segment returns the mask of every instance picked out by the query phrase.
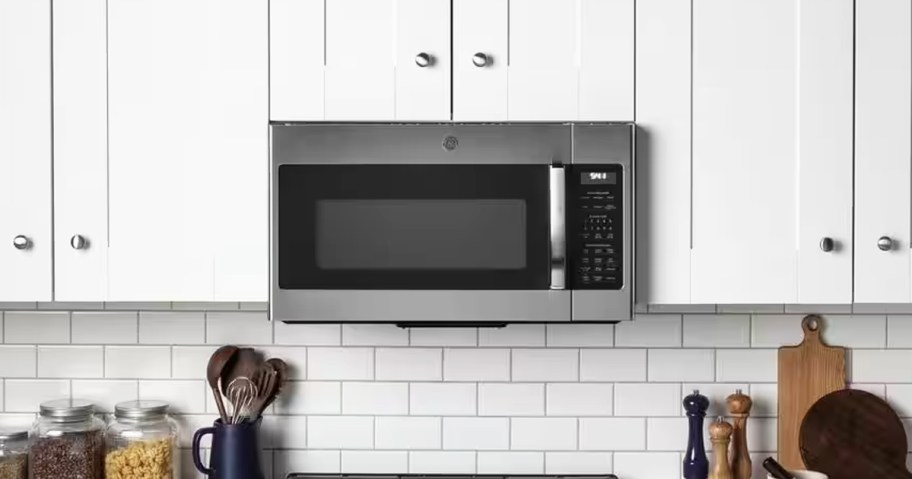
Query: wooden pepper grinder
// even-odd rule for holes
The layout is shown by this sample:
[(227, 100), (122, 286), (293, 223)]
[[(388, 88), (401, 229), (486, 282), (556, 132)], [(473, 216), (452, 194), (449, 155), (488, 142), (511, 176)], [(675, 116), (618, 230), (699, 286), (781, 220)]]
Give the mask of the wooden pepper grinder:
[(731, 446), (731, 466), (732, 474), (734, 479), (751, 479), (752, 473), (752, 463), (749, 454), (747, 443), (746, 428), (746, 424), (752, 405), (752, 401), (750, 397), (743, 394), (739, 388), (734, 394), (727, 397), (727, 402), (730, 415), (733, 419), (733, 430)]
[(733, 479), (728, 456), (728, 449), (733, 431), (732, 426), (720, 417), (708, 427), (711, 440), (713, 453), (712, 466), (709, 479)]

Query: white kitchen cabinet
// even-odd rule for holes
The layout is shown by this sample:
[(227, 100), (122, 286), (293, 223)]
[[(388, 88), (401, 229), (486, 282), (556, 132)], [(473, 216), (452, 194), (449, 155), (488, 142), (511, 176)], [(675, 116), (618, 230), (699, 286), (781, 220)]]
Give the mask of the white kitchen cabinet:
[(268, 33), (267, 2), (260, 0), (108, 0), (108, 168), (108, 301), (262, 301), (267, 298), (268, 134)]
[(50, 301), (52, 297), (52, 263), (53, 253), (51, 191), (52, 180), (51, 99), (51, 0), (0, 1), (0, 302)]
[(678, 0), (636, 0), (636, 59), (637, 151), (637, 302), (643, 304), (690, 304), (691, 163), (691, 4)]
[[(851, 303), (851, 222), (852, 20), (852, 0), (733, 2), (729, 0), (695, 0), (693, 6), (693, 108), (692, 141), (693, 241), (691, 259), (691, 303), (789, 303), (808, 302)], [(819, 241), (830, 236), (841, 248), (828, 252), (821, 251)]]
[(445, 0), (271, 0), (271, 119), (283, 121), (445, 121), (450, 119), (450, 2)]
[(54, 130), (54, 299), (58, 301), (103, 301), (107, 299), (108, 215), (107, 196), (108, 192), (107, 111), (106, 0), (69, 0), (55, 3), (53, 12)]
[(912, 265), (910, 261), (910, 221), (912, 197), (912, 107), (912, 4), (906, 0), (882, 0), (875, 2), (857, 2), (856, 24), (855, 157), (855, 303), (907, 303), (912, 301)]
[(634, 0), (487, 0), (454, 0), (454, 33), (453, 119), (459, 121), (629, 121), (633, 119), (634, 87)]

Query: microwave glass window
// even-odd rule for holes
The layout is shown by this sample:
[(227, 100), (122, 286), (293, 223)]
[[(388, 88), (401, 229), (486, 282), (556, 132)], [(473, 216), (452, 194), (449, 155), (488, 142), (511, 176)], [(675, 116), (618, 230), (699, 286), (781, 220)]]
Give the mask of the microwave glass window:
[(527, 211), (525, 201), (518, 199), (456, 199), (428, 200), (378, 199), (362, 200), (318, 200), (316, 206), (316, 267), (326, 270), (520, 270), (526, 268)]

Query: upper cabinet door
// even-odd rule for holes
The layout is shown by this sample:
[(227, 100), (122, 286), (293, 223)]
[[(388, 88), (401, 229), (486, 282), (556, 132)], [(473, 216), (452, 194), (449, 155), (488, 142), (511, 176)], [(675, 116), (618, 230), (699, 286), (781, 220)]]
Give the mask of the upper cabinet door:
[[(634, 43), (634, 0), (508, 0), (508, 103), (509, 119), (516, 121), (568, 121), (581, 120), (604, 121), (633, 121)], [(472, 35), (473, 26), (460, 24), (458, 34)]]
[[(850, 71), (847, 67), (851, 56), (850, 2), (781, 0), (754, 2), (722, 0), (695, 0), (693, 14), (693, 209), (692, 302), (701, 303), (792, 303), (825, 296), (832, 302), (850, 302), (845, 285), (852, 272), (846, 248), (851, 233), (847, 215), (852, 193), (847, 182), (852, 170), (846, 122), (851, 121)], [(822, 236), (832, 237), (843, 249), (824, 254), (817, 245)], [(801, 204), (800, 187), (810, 187), (813, 193), (829, 200)], [(799, 284), (819, 282), (808, 294), (799, 296)], [(821, 295), (819, 290), (831, 287), (838, 295)], [(799, 274), (813, 274), (807, 281), (799, 280)], [(834, 182), (817, 188), (814, 182)], [(819, 264), (827, 269), (810, 271)], [(845, 136), (833, 138), (837, 131)]]
[(32, 301), (50, 301), (52, 297), (52, 239), (51, 176), (52, 172), (51, 105), (51, 20), (50, 0), (0, 1), (0, 302)]
[(263, 301), (267, 299), (268, 175), (268, 33), (267, 2), (258, 0), (109, 0), (109, 198), (109, 301)]
[(324, 117), (324, 64), (325, 60), (324, 39), (324, 0), (269, 0), (270, 44), (270, 119), (282, 121), (322, 121)]
[(912, 5), (908, 0), (857, 1), (856, 42), (855, 145), (855, 303), (908, 303), (912, 298), (912, 271), (910, 267), (910, 202), (912, 198), (912, 151), (909, 146), (912, 128)]
[(450, 119), (451, 103), (450, 95), (451, 73), (450, 42), (450, 0), (398, 0), (396, 10), (396, 48), (395, 52), (396, 94), (396, 119), (404, 121), (444, 121)]
[(457, 121), (508, 121), (508, 97), (507, 93), (508, 79), (508, 0), (453, 0), (453, 80), (452, 85), (453, 119)]
[(54, 293), (56, 301), (105, 301), (107, 292), (107, 113), (106, 0), (73, 0), (55, 3), (53, 14), (54, 78), (54, 220), (55, 224)]

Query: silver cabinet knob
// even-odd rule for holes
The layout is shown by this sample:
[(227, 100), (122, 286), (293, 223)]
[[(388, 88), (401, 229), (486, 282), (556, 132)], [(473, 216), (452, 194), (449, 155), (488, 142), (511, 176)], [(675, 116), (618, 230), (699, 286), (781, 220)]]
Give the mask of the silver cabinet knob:
[(32, 244), (31, 240), (27, 237), (23, 235), (16, 235), (13, 240), (13, 246), (18, 250), (27, 250), (31, 248)]
[(89, 245), (88, 239), (81, 235), (76, 235), (72, 236), (70, 240), (70, 244), (73, 249), (80, 250), (87, 249)]
[(423, 68), (430, 66), (434, 63), (434, 58), (427, 53), (421, 52), (416, 56), (415, 61), (416, 65)]
[(830, 252), (834, 250), (835, 244), (832, 238), (828, 237), (823, 237), (820, 242), (820, 249), (824, 252)]
[(482, 68), (487, 66), (490, 64), (490, 60), (488, 56), (484, 53), (479, 52), (473, 55), (472, 59), (473, 63), (476, 67)]
[(894, 241), (890, 237), (886, 236), (883, 236), (878, 239), (877, 245), (880, 250), (884, 251), (888, 251), (892, 250), (894, 245)]

